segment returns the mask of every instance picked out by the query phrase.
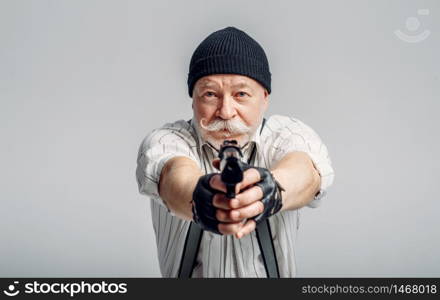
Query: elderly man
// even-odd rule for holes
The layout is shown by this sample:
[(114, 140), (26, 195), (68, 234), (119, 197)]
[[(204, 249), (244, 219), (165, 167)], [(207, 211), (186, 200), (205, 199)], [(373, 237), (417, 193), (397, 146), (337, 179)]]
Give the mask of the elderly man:
[[(271, 90), (271, 75), (267, 58), (263, 48), (246, 33), (234, 27), (228, 27), (213, 33), (203, 40), (192, 55), (188, 77), (188, 92), (192, 98), (193, 118), (188, 121), (182, 120), (167, 124), (151, 132), (142, 142), (138, 152), (136, 173), (139, 192), (152, 198), (151, 209), (162, 275), (166, 277), (183, 277), (182, 272), (192, 277), (268, 277), (272, 267), (276, 275), (270, 277), (295, 277), (296, 270), (294, 246), (299, 223), (299, 209), (304, 206), (316, 207), (333, 181), (334, 175), (327, 149), (317, 134), (308, 126), (297, 118), (275, 115), (265, 120), (264, 115), (268, 107)], [(245, 169), (243, 179), (236, 187), (236, 194), (233, 199), (226, 197), (226, 187), (218, 173), (219, 162), (216, 158), (224, 139), (237, 141), (242, 153)]]

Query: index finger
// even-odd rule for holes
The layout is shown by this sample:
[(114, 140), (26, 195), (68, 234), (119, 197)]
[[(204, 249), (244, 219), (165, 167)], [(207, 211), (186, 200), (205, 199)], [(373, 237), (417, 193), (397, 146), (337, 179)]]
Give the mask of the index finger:
[(226, 193), (227, 191), (226, 186), (222, 180), (220, 174), (217, 174), (213, 176), (210, 181), (210, 185), (213, 189)]
[(259, 182), (261, 180), (260, 173), (254, 168), (250, 168), (243, 173), (243, 179), (238, 185), (239, 191), (243, 190), (254, 184)]

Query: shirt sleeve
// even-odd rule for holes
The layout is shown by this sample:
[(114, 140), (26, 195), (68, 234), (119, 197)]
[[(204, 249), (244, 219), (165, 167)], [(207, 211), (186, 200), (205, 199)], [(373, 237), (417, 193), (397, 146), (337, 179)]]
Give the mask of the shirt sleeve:
[(190, 158), (197, 162), (197, 160), (193, 152), (195, 142), (189, 131), (184, 129), (185, 124), (182, 122), (181, 127), (177, 126), (165, 126), (159, 129), (154, 130), (144, 138), (139, 148), (137, 159), (136, 177), (139, 191), (142, 194), (148, 196), (160, 204), (164, 206), (169, 210), (167, 204), (160, 198), (158, 190), (158, 186), (161, 173), (164, 166), (171, 158), (178, 156), (182, 156)]
[(321, 184), (319, 192), (315, 195), (314, 199), (306, 206), (313, 208), (320, 206), (322, 198), (327, 194), (327, 189), (333, 184), (334, 178), (334, 172), (328, 150), (326, 146), (322, 141), (318, 134), (310, 127), (298, 119), (285, 117), (278, 122), (283, 123), (282, 130), (277, 138), (278, 142), (274, 147), (276, 150), (274, 156), (275, 161), (278, 161), (288, 153), (294, 151), (301, 151), (307, 153), (311, 159), (315, 168), (318, 172), (321, 178)]

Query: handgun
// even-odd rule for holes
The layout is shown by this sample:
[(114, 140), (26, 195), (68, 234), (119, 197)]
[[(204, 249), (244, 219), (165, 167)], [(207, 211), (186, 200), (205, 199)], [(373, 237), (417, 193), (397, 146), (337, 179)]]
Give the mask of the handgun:
[(225, 140), (220, 148), (218, 157), (220, 161), (221, 180), (225, 183), (227, 190), (226, 196), (231, 199), (235, 197), (235, 190), (236, 184), (242, 181), (243, 179), (244, 166), (242, 161), (243, 155), (239, 146), (236, 140)]

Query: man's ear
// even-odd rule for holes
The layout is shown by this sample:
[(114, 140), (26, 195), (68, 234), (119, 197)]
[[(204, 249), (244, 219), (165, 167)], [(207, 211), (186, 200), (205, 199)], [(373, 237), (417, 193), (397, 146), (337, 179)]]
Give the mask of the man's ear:
[(267, 102), (269, 99), (269, 94), (267, 90), (268, 89), (264, 89), (264, 97)]
[(269, 94), (267, 90), (265, 88), (264, 91), (264, 96), (263, 100), (264, 106), (264, 110), (266, 111), (268, 107), (269, 103)]

